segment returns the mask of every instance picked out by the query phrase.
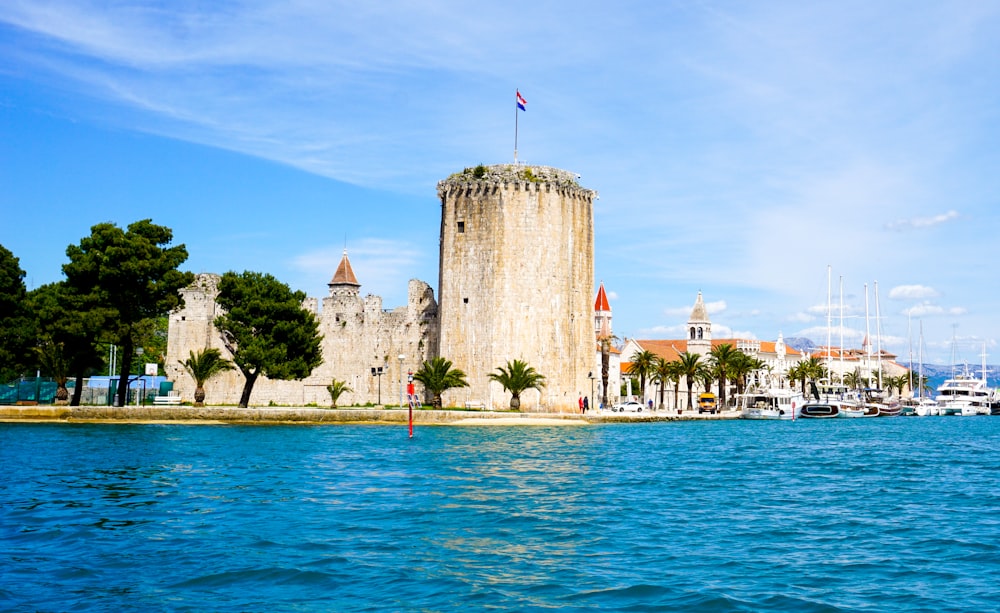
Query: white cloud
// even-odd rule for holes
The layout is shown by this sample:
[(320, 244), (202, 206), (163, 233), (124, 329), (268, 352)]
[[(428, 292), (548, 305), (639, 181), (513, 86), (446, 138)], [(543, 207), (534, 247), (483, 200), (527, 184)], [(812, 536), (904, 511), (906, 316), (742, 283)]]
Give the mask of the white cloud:
[(641, 328), (638, 332), (636, 337), (646, 339), (678, 339), (685, 338), (686, 330), (686, 325), (680, 325), (678, 326), (656, 326), (648, 328)]
[(676, 307), (666, 308), (662, 310), (663, 314), (669, 318), (674, 318), (681, 317), (688, 318), (692, 311), (692, 306), (684, 306), (682, 307)]
[(922, 299), (931, 298), (935, 298), (940, 295), (936, 290), (930, 287), (919, 285), (901, 285), (893, 288), (889, 291), (888, 298), (896, 300)]
[[(691, 315), (694, 304), (689, 306), (673, 307), (664, 309), (663, 312), (667, 317), (683, 317), (686, 319)], [(709, 302), (704, 303), (706, 310), (709, 315), (717, 314), (726, 310), (727, 304), (725, 300)]]
[(609, 301), (614, 301), (618, 300), (619, 296), (618, 296), (617, 292), (604, 290)]
[(945, 223), (960, 218), (959, 212), (950, 209), (948, 212), (930, 217), (922, 218), (905, 219), (887, 223), (885, 226), (887, 230), (895, 230), (899, 231), (931, 227)]
[(727, 304), (725, 300), (718, 300), (720, 301), (707, 302), (705, 305), (706, 311), (711, 315), (720, 313), (726, 310)]

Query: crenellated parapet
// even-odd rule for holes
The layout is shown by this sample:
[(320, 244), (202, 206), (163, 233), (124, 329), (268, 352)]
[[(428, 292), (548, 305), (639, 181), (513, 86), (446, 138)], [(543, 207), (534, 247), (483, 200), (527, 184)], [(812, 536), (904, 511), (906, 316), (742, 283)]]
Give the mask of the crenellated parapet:
[(591, 203), (597, 196), (597, 192), (580, 186), (578, 181), (579, 175), (565, 170), (544, 166), (513, 165), (505, 164), (467, 168), (439, 182), (437, 186), (438, 197), (443, 200), (447, 197), (474, 197), (494, 195), (505, 190), (532, 193), (544, 192), (557, 194), (563, 197), (580, 199)]

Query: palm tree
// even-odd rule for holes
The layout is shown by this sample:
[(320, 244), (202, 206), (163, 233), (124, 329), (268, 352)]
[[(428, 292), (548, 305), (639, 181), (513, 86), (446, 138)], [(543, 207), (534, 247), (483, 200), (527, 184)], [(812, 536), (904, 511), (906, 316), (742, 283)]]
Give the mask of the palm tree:
[(704, 393), (710, 393), (712, 384), (716, 381), (718, 374), (715, 364), (705, 364), (699, 373), (698, 378), (704, 389)]
[(610, 350), (613, 344), (618, 338), (607, 331), (606, 319), (604, 325), (602, 325), (602, 329), (597, 337), (597, 341), (600, 347), (602, 360), (601, 374), (602, 388), (602, 407), (608, 407), (608, 385), (610, 361)]
[(205, 382), (221, 372), (232, 370), (235, 368), (232, 362), (223, 358), (219, 350), (215, 348), (207, 348), (196, 353), (190, 350), (188, 359), (180, 362), (195, 380), (196, 386), (194, 398), (194, 407), (203, 407), (206, 394), (204, 387)]
[(766, 364), (760, 359), (738, 351), (738, 355), (731, 367), (730, 375), (736, 386), (736, 393), (741, 394), (745, 391), (749, 375), (754, 372), (768, 368)]
[(659, 383), (660, 387), (659, 395), (660, 399), (658, 407), (662, 409), (664, 406), (664, 392), (667, 383), (674, 380), (679, 377), (677, 370), (674, 366), (677, 362), (669, 362), (656, 355), (654, 362), (654, 367), (650, 376), (651, 381)]
[(331, 396), (331, 408), (336, 409), (337, 407), (337, 402), (340, 396), (344, 393), (353, 392), (353, 389), (348, 386), (346, 382), (334, 378), (329, 386), (326, 387)]
[(442, 405), (441, 395), (445, 391), (452, 388), (468, 387), (465, 374), (462, 370), (452, 367), (452, 362), (442, 357), (436, 357), (431, 360), (423, 362), (422, 368), (413, 375), (414, 380), (422, 382), (427, 390), (433, 396), (432, 405), (435, 409), (440, 409)]
[(639, 377), (640, 389), (640, 396), (645, 400), (645, 386), (646, 380), (652, 378), (656, 365), (657, 356), (653, 352), (646, 350), (635, 352), (631, 357), (631, 367), (630, 374)]
[(862, 378), (860, 372), (860, 370), (856, 368), (853, 372), (846, 373), (843, 377), (843, 384), (852, 389), (857, 389), (861, 387)]
[(726, 389), (731, 370), (735, 365), (738, 355), (744, 355), (729, 344), (723, 344), (712, 348), (709, 354), (711, 361), (714, 365), (719, 384), (719, 406), (722, 407), (726, 405)]
[(505, 390), (511, 393), (510, 410), (520, 410), (520, 396), (522, 392), (532, 388), (539, 390), (545, 386), (545, 377), (536, 371), (525, 362), (516, 359), (507, 363), (506, 368), (498, 367), (496, 373), (489, 373), (488, 378), (501, 384)]
[(805, 386), (806, 380), (818, 380), (824, 378), (827, 374), (827, 370), (820, 359), (816, 356), (812, 356), (800, 364), (802, 368), (803, 384), (803, 393), (805, 396)]
[(688, 410), (693, 409), (693, 404), (692, 393), (695, 379), (697, 378), (704, 365), (699, 354), (694, 354), (686, 351), (680, 354), (679, 367), (680, 373), (686, 380), (687, 388)]
[(35, 349), (40, 366), (53, 377), (57, 385), (57, 389), (55, 397), (55, 405), (64, 405), (69, 403), (69, 395), (67, 385), (69, 377), (69, 362), (65, 355), (63, 343), (47, 340), (42, 342)]

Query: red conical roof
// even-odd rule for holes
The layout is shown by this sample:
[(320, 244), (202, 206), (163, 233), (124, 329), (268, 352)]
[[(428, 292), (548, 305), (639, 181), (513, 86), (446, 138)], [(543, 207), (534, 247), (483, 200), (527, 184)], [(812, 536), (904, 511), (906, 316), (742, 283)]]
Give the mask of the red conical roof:
[(360, 287), (360, 284), (357, 279), (349, 262), (346, 249), (345, 248), (342, 259), (329, 285), (352, 285)]
[(603, 282), (601, 282), (597, 295), (595, 303), (595, 311), (611, 311), (605, 291), (604, 287)]

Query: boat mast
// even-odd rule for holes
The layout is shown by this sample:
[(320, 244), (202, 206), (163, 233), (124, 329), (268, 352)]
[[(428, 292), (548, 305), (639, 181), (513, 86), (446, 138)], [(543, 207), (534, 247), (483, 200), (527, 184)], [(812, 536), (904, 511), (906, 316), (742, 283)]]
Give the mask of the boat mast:
[(831, 383), (833, 379), (831, 371), (831, 352), (832, 342), (831, 338), (832, 330), (832, 310), (831, 293), (832, 289), (831, 284), (831, 266), (828, 264), (828, 298), (827, 321), (826, 365), (827, 377)]
[(908, 381), (911, 393), (913, 388), (912, 381), (912, 337), (911, 314), (909, 310), (907, 310), (908, 320), (907, 332), (908, 338), (909, 365), (908, 376)]
[(869, 380), (869, 387), (871, 384), (871, 348), (870, 329), (869, 308), (868, 285), (867, 283), (864, 284), (865, 300), (865, 309), (866, 331), (865, 337), (866, 353), (866, 367)]
[(841, 380), (840, 382), (843, 383), (844, 373), (845, 375), (844, 364), (844, 314), (843, 291), (843, 276), (840, 274), (839, 281), (840, 322), (839, 357), (839, 369)]
[(918, 383), (917, 381), (918, 389), (918, 398), (922, 398), (923, 382), (923, 365), (922, 350), (923, 344), (922, 319), (919, 323), (919, 327), (920, 331), (918, 347)]
[(878, 286), (877, 279), (874, 284), (876, 315), (877, 363), (878, 372), (877, 377), (878, 383), (877, 387), (881, 393), (882, 388), (882, 361), (881, 338), (881, 325), (879, 301)]

